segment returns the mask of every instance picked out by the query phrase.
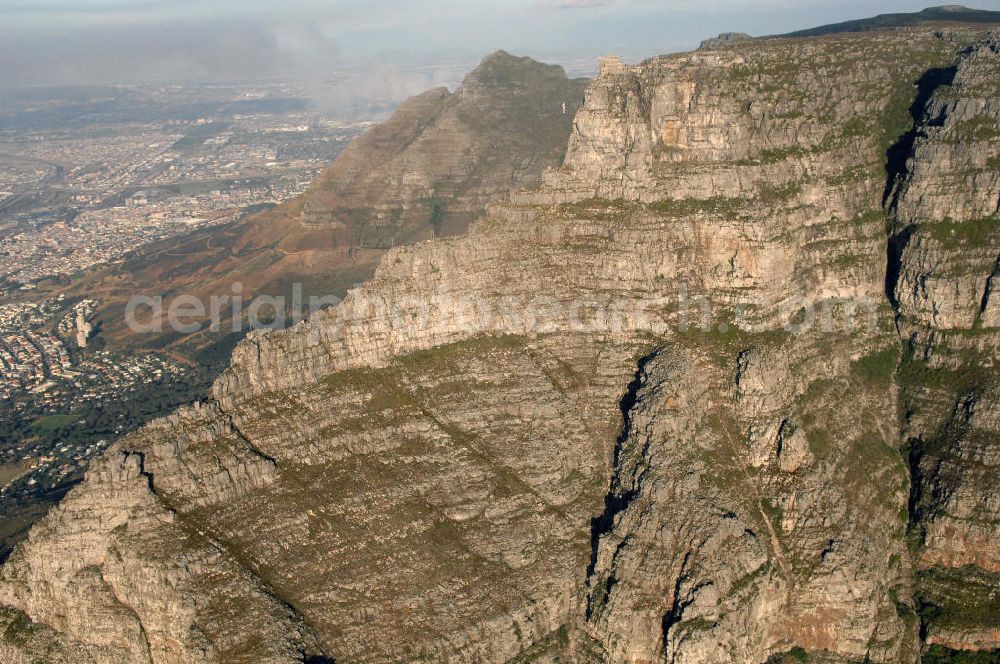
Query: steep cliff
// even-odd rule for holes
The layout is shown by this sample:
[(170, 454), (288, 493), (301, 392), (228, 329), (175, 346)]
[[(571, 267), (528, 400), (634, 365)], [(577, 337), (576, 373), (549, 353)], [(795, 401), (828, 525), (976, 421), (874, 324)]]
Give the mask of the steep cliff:
[(926, 645), (995, 649), (996, 433), (992, 286), (998, 250), (997, 38), (970, 30), (909, 29), (882, 34), (727, 42), (630, 66), (608, 58), (575, 119), (564, 164), (541, 185), (490, 207), (466, 235), (388, 251), (371, 282), (351, 292), (343, 304), (285, 332), (250, 334), (204, 404), (184, 410), (121, 440), (14, 554), (0, 572), (0, 653), (14, 661), (341, 661), (760, 662), (807, 657), (814, 661), (916, 662)]
[(1000, 269), (1000, 141), (1000, 40), (995, 33), (987, 42), (962, 55), (955, 66), (936, 71), (926, 79), (927, 101), (914, 107), (915, 126), (899, 145), (899, 177), (887, 195), (893, 222), (890, 249), (889, 299), (895, 303), (904, 353), (898, 376), (904, 404), (904, 437), (914, 480), (911, 492), (911, 529), (924, 631), (929, 642), (964, 648), (1000, 648), (1000, 499), (996, 487), (1000, 471), (1000, 378), (996, 369), (1000, 356), (1000, 307), (992, 295)]

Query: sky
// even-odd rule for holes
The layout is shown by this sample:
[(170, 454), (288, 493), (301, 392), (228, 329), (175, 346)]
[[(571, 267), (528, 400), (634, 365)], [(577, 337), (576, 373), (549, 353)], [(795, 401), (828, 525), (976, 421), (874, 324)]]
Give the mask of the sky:
[[(923, 9), (930, 1), (880, 0), (438, 0), (423, 2), (385, 0), (0, 0), (0, 90), (19, 85), (206, 81), (229, 82), (251, 79), (283, 79), (297, 81), (320, 97), (340, 85), (338, 95), (404, 97), (437, 84), (452, 85), (459, 74), (496, 49), (567, 65), (569, 70), (586, 74), (598, 55), (616, 53), (630, 61), (696, 47), (701, 40), (724, 31), (741, 31), (756, 35), (773, 34), (875, 14)], [(977, 0), (969, 5), (981, 9), (1000, 9), (1000, 0)]]

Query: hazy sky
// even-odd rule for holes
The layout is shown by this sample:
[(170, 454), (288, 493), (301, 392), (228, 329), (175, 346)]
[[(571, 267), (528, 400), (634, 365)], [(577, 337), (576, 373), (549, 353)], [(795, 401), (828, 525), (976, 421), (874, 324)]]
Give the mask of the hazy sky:
[[(332, 73), (353, 64), (375, 71), (386, 87), (417, 88), (454, 79), (454, 71), (499, 48), (549, 61), (584, 63), (601, 54), (615, 52), (632, 59), (695, 47), (700, 40), (724, 31), (743, 31), (756, 35), (776, 33), (885, 12), (920, 10), (928, 1), (889, 0), (520, 0), (411, 2), (391, 0), (0, 0), (0, 87), (22, 84), (158, 81), (165, 80), (228, 80), (263, 77), (298, 79), (312, 86), (322, 86)], [(971, 5), (985, 9), (1000, 9), (1000, 0), (978, 0)]]

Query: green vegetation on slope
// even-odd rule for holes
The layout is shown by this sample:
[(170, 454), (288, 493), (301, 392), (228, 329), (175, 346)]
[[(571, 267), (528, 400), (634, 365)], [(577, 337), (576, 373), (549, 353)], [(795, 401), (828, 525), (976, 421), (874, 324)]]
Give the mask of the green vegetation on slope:
[(1000, 628), (1000, 579), (995, 575), (970, 567), (958, 569), (936, 567), (918, 572), (918, 610), (923, 621), (944, 627), (984, 629)]
[(1000, 664), (1000, 650), (971, 652), (952, 650), (940, 645), (932, 645), (924, 654), (921, 660), (922, 664)]

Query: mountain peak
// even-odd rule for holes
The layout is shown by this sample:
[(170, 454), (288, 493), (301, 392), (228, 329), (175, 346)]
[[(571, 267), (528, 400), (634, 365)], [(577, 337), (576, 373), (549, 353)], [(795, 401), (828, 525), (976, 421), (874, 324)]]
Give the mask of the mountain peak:
[(503, 49), (499, 49), (484, 57), (482, 64), (493, 61), (512, 60), (521, 59)]
[(561, 66), (543, 63), (526, 56), (516, 56), (502, 49), (496, 51), (485, 57), (477, 67), (463, 79), (462, 87), (467, 89), (483, 86), (506, 86), (512, 83), (523, 82), (541, 83), (546, 79), (553, 81), (564, 81), (567, 75)]

